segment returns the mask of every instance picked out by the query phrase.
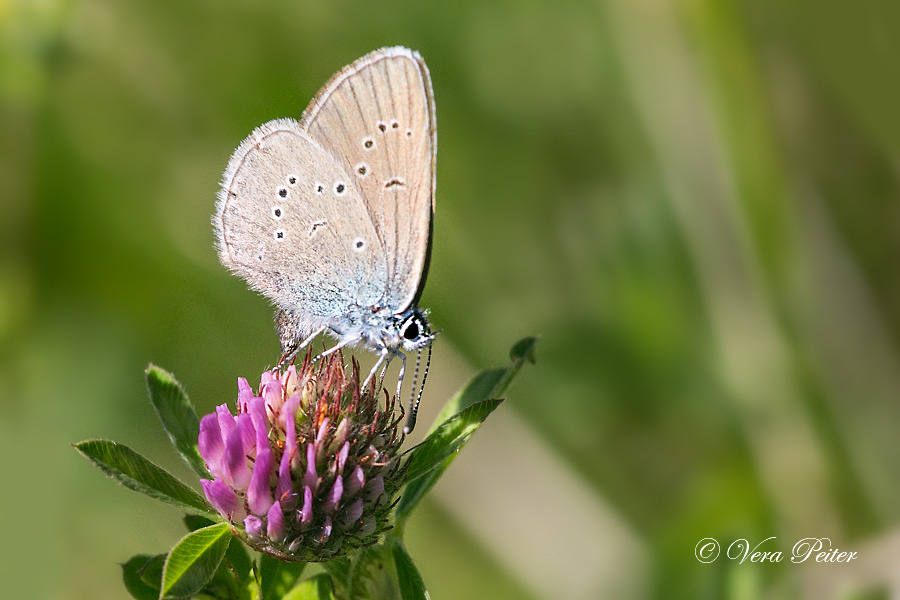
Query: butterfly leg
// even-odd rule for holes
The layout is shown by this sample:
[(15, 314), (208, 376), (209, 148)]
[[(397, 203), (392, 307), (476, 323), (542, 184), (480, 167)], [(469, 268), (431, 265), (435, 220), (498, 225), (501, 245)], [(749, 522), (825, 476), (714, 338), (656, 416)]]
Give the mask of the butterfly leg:
[(407, 358), (405, 354), (401, 352), (397, 352), (401, 359), (401, 365), (398, 377), (397, 386), (396, 397), (399, 401), (403, 381), (405, 374), (406, 362)]
[(388, 355), (387, 355), (381, 370), (379, 377), (379, 385), (378, 383), (379, 390), (383, 385), (384, 379), (389, 366), (395, 355), (392, 351), (388, 351)]
[(384, 363), (389, 352), (387, 347), (382, 347), (379, 354), (379, 357), (375, 364), (370, 371), (363, 383), (361, 387), (363, 388), (367, 387), (378, 368)]
[(317, 336), (324, 332), (327, 328), (326, 326), (322, 326), (301, 342), (290, 348), (284, 349), (284, 342), (282, 342), (283, 354), (277, 366), (278, 370), (285, 364), (290, 363), (302, 349), (306, 348)]
[(313, 358), (312, 362), (314, 363), (338, 351), (344, 347), (355, 343), (360, 340), (357, 338), (349, 338), (351, 339), (343, 340), (336, 344), (332, 347), (326, 350), (314, 358)]

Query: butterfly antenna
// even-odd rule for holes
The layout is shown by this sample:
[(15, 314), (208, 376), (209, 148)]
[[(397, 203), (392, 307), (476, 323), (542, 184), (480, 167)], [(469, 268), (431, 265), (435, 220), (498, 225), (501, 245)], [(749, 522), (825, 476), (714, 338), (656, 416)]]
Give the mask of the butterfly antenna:
[[(411, 397), (410, 412), (406, 425), (403, 430), (404, 434), (408, 434), (412, 432), (415, 426), (420, 401), (423, 394), (426, 380), (430, 365), (432, 350), (431, 344), (428, 345), (428, 353), (422, 378), (421, 386), (416, 397), (414, 405)], [(421, 348), (417, 355), (417, 361), (414, 381), (417, 379), (419, 363), (421, 356)], [(412, 389), (415, 390), (415, 385)]]
[(418, 381), (422, 350), (421, 352), (421, 348), (417, 351), (417, 355), (412, 383), (410, 391), (410, 398), (409, 405), (412, 409), (413, 402), (413, 398), (416, 393), (417, 383)]

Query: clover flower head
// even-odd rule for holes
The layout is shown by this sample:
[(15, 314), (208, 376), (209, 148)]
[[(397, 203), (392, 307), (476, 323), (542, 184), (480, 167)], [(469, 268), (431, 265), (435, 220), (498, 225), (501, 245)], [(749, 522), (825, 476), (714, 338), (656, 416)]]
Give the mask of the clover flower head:
[(390, 514), (396, 492), (403, 486), (405, 471), (400, 465), (399, 449), (403, 439), (392, 398), (385, 392), (385, 401), (380, 404), (374, 383), (361, 388), (359, 366), (355, 361), (345, 368), (339, 352), (313, 366), (308, 354), (301, 366), (263, 372), (259, 388), (255, 391), (245, 379), (239, 379), (235, 414), (224, 404), (200, 420), (199, 450), (213, 479), (200, 481), (206, 498), (248, 544), (258, 550), (285, 560), (309, 562), (330, 560), (354, 548), (375, 543), (382, 531), (390, 526)]

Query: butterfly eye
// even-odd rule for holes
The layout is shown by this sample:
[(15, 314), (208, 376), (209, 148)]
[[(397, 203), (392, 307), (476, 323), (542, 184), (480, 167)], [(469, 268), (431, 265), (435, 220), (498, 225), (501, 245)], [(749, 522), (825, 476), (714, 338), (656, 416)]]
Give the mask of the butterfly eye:
[(335, 186), (335, 191), (336, 195), (343, 195), (345, 191), (345, 184), (342, 182), (337, 182)]
[(416, 320), (412, 320), (409, 324), (404, 330), (402, 334), (406, 340), (412, 341), (419, 337), (420, 331), (419, 325)]
[(285, 188), (280, 188), (278, 191), (278, 195), (282, 198), (286, 198), (288, 194), (288, 190)]
[(272, 212), (274, 218), (279, 219), (280, 219), (282, 215), (282, 211), (280, 207), (273, 207)]
[(363, 145), (365, 149), (371, 149), (374, 145), (374, 140), (371, 138), (365, 138), (363, 141)]

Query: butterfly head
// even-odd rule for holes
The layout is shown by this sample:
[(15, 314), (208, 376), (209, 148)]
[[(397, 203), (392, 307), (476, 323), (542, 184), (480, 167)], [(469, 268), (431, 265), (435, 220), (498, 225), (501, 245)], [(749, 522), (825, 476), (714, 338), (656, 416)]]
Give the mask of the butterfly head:
[(396, 317), (393, 325), (396, 331), (399, 344), (406, 352), (420, 349), (430, 344), (438, 332), (431, 332), (430, 325), (427, 319), (427, 311), (412, 305), (411, 307)]

